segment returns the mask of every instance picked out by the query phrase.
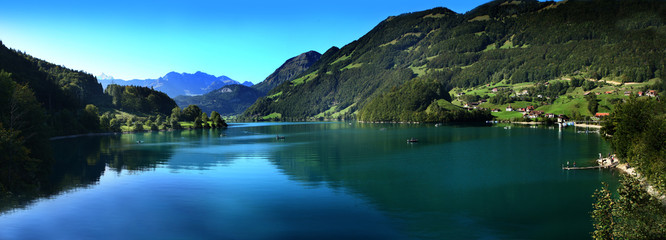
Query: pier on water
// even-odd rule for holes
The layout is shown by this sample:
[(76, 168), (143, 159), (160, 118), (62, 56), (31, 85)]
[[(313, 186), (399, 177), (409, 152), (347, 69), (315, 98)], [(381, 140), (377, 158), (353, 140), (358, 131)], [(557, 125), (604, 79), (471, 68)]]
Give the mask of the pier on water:
[(619, 165), (619, 160), (613, 156), (612, 157), (606, 158), (601, 158), (596, 161), (598, 165), (594, 166), (579, 166), (581, 167), (573, 166), (562, 166), (563, 171), (564, 170), (579, 170), (598, 169), (613, 168)]

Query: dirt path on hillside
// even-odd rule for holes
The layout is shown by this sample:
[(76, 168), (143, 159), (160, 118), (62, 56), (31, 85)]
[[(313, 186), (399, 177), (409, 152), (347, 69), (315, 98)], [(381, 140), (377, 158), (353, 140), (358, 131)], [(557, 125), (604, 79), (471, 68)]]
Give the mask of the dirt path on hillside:
[[(614, 85), (622, 85), (623, 83), (617, 81), (607, 80), (596, 80), (589, 78), (591, 79), (585, 79), (585, 80), (594, 82), (598, 82), (600, 81), (608, 83)], [(639, 82), (626, 82), (628, 83), (624, 83), (624, 85), (632, 85), (639, 84)], [(561, 80), (571, 81), (571, 78), (569, 77), (562, 77)]]

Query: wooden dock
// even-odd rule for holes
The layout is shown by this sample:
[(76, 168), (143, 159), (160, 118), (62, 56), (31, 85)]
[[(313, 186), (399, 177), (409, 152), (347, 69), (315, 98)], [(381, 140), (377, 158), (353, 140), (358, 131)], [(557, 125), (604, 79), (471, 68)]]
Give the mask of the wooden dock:
[(598, 160), (599, 165), (595, 166), (574, 167), (564, 166), (561, 168), (564, 170), (583, 170), (596, 169), (600, 169), (613, 168), (619, 165), (619, 161), (615, 160), (616, 161), (611, 162), (609, 158), (604, 158), (602, 162)]

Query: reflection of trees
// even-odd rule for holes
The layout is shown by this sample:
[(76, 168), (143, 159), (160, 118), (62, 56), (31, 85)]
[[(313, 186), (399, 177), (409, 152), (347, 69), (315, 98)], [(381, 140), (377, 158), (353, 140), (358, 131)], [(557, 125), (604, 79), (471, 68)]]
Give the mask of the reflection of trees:
[[(89, 186), (97, 183), (107, 167), (119, 173), (123, 170), (142, 171), (153, 169), (158, 165), (168, 161), (175, 145), (162, 143), (171, 143), (181, 138), (181, 132), (162, 132), (99, 136), (79, 137), (52, 141), (55, 163), (49, 177), (49, 182), (41, 187), (39, 194), (16, 194), (10, 197), (0, 196), (0, 212), (25, 205), (39, 197), (47, 197), (76, 188)], [(138, 145), (138, 139), (144, 142)]]
[(19, 207), (25, 206), (37, 198), (53, 196), (65, 191), (97, 184), (107, 168), (119, 174), (123, 171), (148, 171), (168, 162), (174, 153), (174, 149), (182, 146), (192, 141), (198, 141), (204, 145), (217, 144), (216, 139), (226, 131), (225, 129), (198, 129), (196, 130), (189, 130), (165, 132), (152, 132), (98, 136), (91, 136), (61, 139), (52, 141), (54, 164), (47, 183), (41, 186), (38, 193), (17, 193), (7, 196), (0, 195), (0, 213)]

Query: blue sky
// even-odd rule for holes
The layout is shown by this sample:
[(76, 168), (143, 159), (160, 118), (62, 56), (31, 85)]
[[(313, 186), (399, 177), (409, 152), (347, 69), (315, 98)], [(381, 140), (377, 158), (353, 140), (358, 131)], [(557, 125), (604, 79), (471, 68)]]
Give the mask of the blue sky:
[(462, 14), (488, 1), (480, 0), (455, 1), (451, 0), (368, 0), (309, 1), (301, 0), (263, 1), (249, 0), (244, 1), (208, 0), (174, 1), (170, 0), (158, 1), (125, 0), (109, 1), (67, 1), (21, 0), (4, 2), (0, 11), (0, 40), (8, 47), (20, 50), (47, 61), (96, 75), (104, 73), (119, 79), (136, 79), (157, 78), (171, 71), (192, 73), (200, 71), (215, 75), (225, 75), (239, 81), (260, 82), (289, 58), (310, 50), (322, 53), (332, 46), (341, 47), (362, 36), (387, 17), (442, 6)]

